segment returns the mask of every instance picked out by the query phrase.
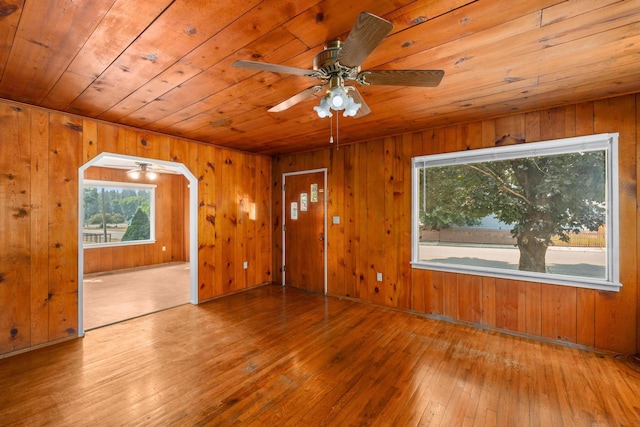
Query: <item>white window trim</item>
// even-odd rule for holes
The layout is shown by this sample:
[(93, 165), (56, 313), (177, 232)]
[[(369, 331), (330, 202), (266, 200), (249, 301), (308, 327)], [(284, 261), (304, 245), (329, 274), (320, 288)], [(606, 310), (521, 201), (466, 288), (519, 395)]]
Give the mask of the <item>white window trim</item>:
[[(83, 188), (89, 187), (98, 188), (130, 188), (147, 190), (151, 190), (150, 203), (150, 213), (149, 217), (150, 225), (150, 239), (121, 242), (107, 242), (92, 244), (83, 244), (82, 246), (83, 250), (108, 247), (130, 246), (137, 245), (152, 244), (156, 243), (155, 234), (155, 191), (158, 185), (143, 183), (123, 182), (95, 180), (85, 179), (82, 183)], [(84, 218), (84, 210), (82, 207), (82, 214), (80, 218)]]
[[(618, 133), (610, 133), (514, 145), (416, 157), (412, 159), (412, 259), (411, 264), (413, 268), (434, 270), (518, 280), (611, 291), (618, 291), (622, 285), (619, 281), (620, 260), (619, 255), (619, 204), (618, 163)], [(608, 207), (606, 216), (607, 262), (606, 279), (529, 272), (494, 268), (437, 263), (419, 260), (419, 182), (418, 169), (425, 167), (435, 167), (466, 163), (471, 163), (546, 155), (563, 154), (580, 151), (595, 151), (606, 150), (606, 171), (607, 175), (606, 202)]]

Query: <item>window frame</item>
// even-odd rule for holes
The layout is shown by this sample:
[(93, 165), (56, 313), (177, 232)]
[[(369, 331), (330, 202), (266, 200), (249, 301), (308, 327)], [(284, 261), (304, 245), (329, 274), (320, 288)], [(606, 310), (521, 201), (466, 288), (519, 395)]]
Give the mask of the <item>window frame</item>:
[[(137, 189), (150, 191), (150, 205), (149, 209), (150, 235), (150, 239), (140, 240), (134, 240), (122, 242), (107, 242), (87, 244), (83, 242), (82, 249), (89, 249), (109, 247), (131, 246), (135, 245), (150, 244), (156, 243), (155, 224), (155, 214), (156, 184), (99, 180), (86, 179), (82, 181), (82, 187), (81, 194), (84, 194), (84, 188), (129, 189)], [(84, 197), (81, 203), (81, 214), (80, 221), (84, 221)]]
[[(411, 267), (415, 268), (509, 279), (610, 291), (619, 291), (622, 285), (619, 280), (620, 261), (619, 254), (619, 210), (618, 155), (618, 132), (513, 145), (431, 155), (412, 157), (412, 244)], [(434, 167), (529, 157), (605, 150), (605, 182), (606, 220), (606, 273), (604, 279), (548, 273), (542, 273), (458, 264), (449, 264), (419, 260), (420, 229), (419, 225), (420, 199), (420, 191), (419, 170), (424, 167)]]

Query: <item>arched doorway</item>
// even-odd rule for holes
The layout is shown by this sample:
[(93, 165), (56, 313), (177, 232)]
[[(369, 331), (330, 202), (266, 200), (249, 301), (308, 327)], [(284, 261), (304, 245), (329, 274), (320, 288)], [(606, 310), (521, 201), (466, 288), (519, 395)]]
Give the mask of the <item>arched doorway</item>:
[(198, 275), (197, 244), (197, 195), (198, 183), (196, 178), (185, 165), (179, 163), (111, 153), (102, 153), (97, 156), (79, 168), (78, 211), (78, 280), (78, 326), (79, 336), (83, 336), (85, 331), (84, 322), (84, 295), (85, 285), (84, 281), (85, 271), (85, 256), (83, 246), (83, 229), (84, 209), (83, 202), (85, 183), (85, 175), (88, 169), (94, 167), (130, 170), (142, 164), (151, 164), (166, 173), (182, 176), (187, 181), (188, 205), (188, 210), (185, 214), (187, 224), (185, 227), (188, 231), (188, 246), (186, 250), (188, 254), (189, 278), (189, 303), (198, 304), (197, 279)]

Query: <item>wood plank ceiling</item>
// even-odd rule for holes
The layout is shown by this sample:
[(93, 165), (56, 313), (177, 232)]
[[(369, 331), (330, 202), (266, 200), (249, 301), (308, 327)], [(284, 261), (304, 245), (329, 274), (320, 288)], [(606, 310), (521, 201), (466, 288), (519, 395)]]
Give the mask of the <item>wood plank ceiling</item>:
[(382, 86), (358, 86), (372, 113), (360, 118), (339, 118), (339, 141), (344, 144), (415, 130), (640, 91), (640, 0), (536, 0), (505, 2), (501, 0), (362, 0), (354, 3), (341, 0), (250, 0), (240, 1), (170, 0), (5, 0), (0, 3), (0, 97), (21, 102), (241, 150), (270, 155), (305, 151), (328, 146), (331, 119), (320, 119), (313, 110), (323, 92), (283, 112), (270, 113), (265, 110), (319, 81), (312, 78), (233, 68), (232, 63), (240, 58), (309, 69), (325, 42), (338, 38), (345, 41), (360, 11), (367, 11), (391, 21), (395, 28), (363, 63), (363, 69), (444, 69), (445, 77), (437, 88), (413, 88)]

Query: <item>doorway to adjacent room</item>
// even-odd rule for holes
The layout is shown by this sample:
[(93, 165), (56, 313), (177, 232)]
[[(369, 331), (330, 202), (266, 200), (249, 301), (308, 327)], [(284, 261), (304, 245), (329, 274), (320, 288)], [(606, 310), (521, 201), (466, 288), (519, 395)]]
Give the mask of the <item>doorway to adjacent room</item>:
[[(84, 331), (186, 303), (197, 304), (197, 178), (181, 163), (147, 159), (110, 153), (101, 153), (79, 169), (79, 210), (78, 311), (79, 336), (84, 335)], [(138, 244), (122, 240), (105, 238), (102, 245), (85, 242), (85, 228), (90, 226), (84, 215), (85, 182), (91, 187), (115, 177), (111, 182), (126, 182), (128, 178), (122, 178), (123, 171), (128, 172), (129, 165), (151, 164), (158, 167), (158, 177), (151, 178), (155, 184), (150, 186), (160, 187), (160, 182), (167, 183), (148, 210), (152, 232), (146, 239)], [(155, 207), (153, 203), (166, 207), (174, 205), (174, 200), (180, 200), (177, 217), (168, 218), (153, 214)], [(117, 234), (118, 229), (108, 229), (110, 237)], [(160, 178), (172, 176), (169, 182)], [(132, 228), (132, 221), (123, 225)], [(104, 226), (109, 223), (109, 219), (103, 219)], [(105, 201), (101, 203), (106, 213)], [(96, 167), (100, 172), (96, 179)], [(176, 257), (175, 246), (180, 254)], [(177, 190), (180, 197), (175, 197)]]

